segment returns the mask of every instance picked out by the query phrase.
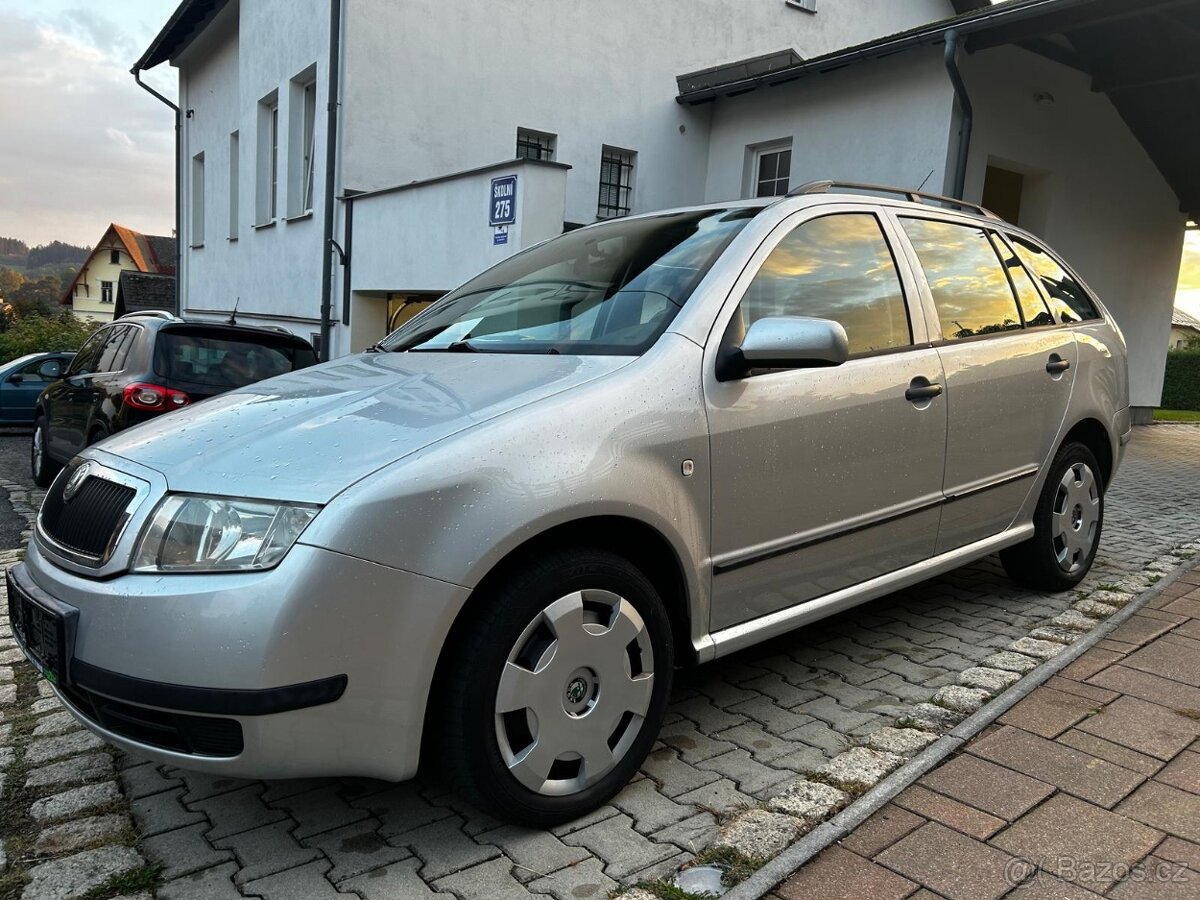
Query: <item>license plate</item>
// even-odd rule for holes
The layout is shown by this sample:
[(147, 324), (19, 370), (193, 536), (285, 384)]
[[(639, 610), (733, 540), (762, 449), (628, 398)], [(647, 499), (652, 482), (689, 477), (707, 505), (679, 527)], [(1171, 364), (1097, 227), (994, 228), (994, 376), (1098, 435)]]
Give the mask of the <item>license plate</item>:
[(18, 642), (31, 662), (46, 679), (56, 685), (62, 683), (69, 657), (67, 642), (66, 622), (63, 615), (38, 603), (17, 584), (9, 570), (6, 577), (10, 624)]

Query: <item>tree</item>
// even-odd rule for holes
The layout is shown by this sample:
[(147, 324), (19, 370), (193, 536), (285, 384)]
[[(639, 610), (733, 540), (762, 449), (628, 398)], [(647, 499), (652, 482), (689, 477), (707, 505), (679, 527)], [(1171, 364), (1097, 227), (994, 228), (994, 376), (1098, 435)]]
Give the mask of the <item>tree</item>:
[(15, 270), (4, 266), (0, 266), (0, 298), (11, 299), (24, 282), (23, 276)]
[(58, 302), (62, 291), (61, 283), (57, 277), (50, 275), (45, 275), (34, 281), (25, 281), (9, 296), (5, 298), (12, 306), (15, 314), (20, 317), (35, 315), (51, 315), (59, 312)]
[(6, 331), (0, 334), (0, 364), (25, 355), (53, 350), (77, 350), (98, 326), (95, 322), (81, 320), (70, 312), (64, 310), (49, 316), (15, 316)]
[(90, 248), (72, 245), (58, 241), (53, 241), (49, 244), (36, 246), (29, 250), (26, 264), (27, 268), (34, 269), (45, 266), (81, 266), (90, 254)]

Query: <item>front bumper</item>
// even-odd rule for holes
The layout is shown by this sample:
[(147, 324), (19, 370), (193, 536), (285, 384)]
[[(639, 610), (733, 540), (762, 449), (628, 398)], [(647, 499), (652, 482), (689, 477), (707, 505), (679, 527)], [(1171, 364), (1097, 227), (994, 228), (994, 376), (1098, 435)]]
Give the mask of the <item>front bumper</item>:
[[(258, 778), (352, 775), (402, 780), (417, 770), (427, 697), (441, 646), (469, 591), (464, 588), (306, 545), (295, 545), (279, 566), (267, 572), (175, 575), (122, 575), (105, 580), (83, 577), (53, 565), (34, 545), (12, 574), (19, 584), (79, 611), (74, 623), (67, 682), (57, 688), (68, 708), (88, 727), (115, 745), (185, 768)], [(201, 752), (181, 752), (151, 741), (154, 732), (126, 727), (126, 721), (99, 713), (88, 698), (153, 723), (168, 718), (203, 727), (237, 722), (241, 743), (200, 742)]]

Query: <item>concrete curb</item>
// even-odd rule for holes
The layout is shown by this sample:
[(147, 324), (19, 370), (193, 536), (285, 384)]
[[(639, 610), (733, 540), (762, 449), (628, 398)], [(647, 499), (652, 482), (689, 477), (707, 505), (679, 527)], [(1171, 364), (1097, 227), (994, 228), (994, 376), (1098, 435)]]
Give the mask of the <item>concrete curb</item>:
[(829, 846), (843, 838), (897, 795), (955, 752), (986, 727), (1142, 609), (1184, 574), (1196, 567), (1196, 559), (1181, 564), (1128, 604), (1054, 657), (1041, 664), (892, 773), (842, 812), (818, 826), (790, 846), (747, 879), (727, 892), (723, 900), (760, 900), (795, 871)]

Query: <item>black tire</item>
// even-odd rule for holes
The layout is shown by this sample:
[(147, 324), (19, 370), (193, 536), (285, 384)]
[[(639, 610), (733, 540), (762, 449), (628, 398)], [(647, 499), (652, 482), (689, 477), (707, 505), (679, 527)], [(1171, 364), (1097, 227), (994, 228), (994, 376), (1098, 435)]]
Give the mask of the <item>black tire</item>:
[(41, 488), (48, 488), (62, 467), (48, 455), (48, 430), (45, 417), (40, 414), (35, 421), (34, 437), (31, 441), (31, 473), (34, 483)]
[[(642, 572), (620, 556), (605, 551), (583, 548), (548, 552), (520, 568), (491, 589), (450, 648), (438, 694), (430, 697), (430, 723), (440, 726), (439, 757), (453, 788), (478, 806), (509, 822), (543, 828), (573, 820), (603, 805), (633, 777), (656, 739), (665, 711), (673, 674), (673, 642), (666, 609), (653, 585)], [(514, 745), (507, 716), (500, 725), (496, 705), (502, 676), (511, 655), (534, 641), (529, 632), (552, 604), (582, 590), (629, 601), (645, 628), (623, 651), (628, 654), (647, 638), (652, 652), (650, 700), (639, 729), (626, 738), (621, 723), (607, 740), (611, 751), (614, 739), (627, 745), (613, 767), (591, 784), (584, 776), (586, 762), (570, 760), (571, 748), (557, 755), (552, 772), (578, 764), (580, 788), (557, 796), (529, 789), (509, 768), (500, 745), (503, 739), (511, 754)], [(567, 704), (576, 681), (565, 682), (562, 698), (557, 692), (557, 679), (545, 683), (555, 690), (553, 704)], [(605, 696), (601, 675), (597, 676), (590, 713), (600, 709)], [(563, 718), (568, 735), (586, 727)], [(595, 722), (606, 721), (613, 708), (609, 706)], [(616, 637), (605, 648), (622, 645)], [(573, 655), (571, 665), (585, 665)], [(528, 714), (516, 713), (521, 724)], [(617, 697), (617, 685), (609, 696)]]
[[(1100, 542), (1103, 525), (1105, 485), (1102, 472), (1093, 452), (1084, 443), (1072, 442), (1061, 447), (1051, 466), (1036, 507), (1033, 519), (1035, 533), (1029, 540), (1000, 552), (1001, 561), (1009, 577), (1021, 585), (1042, 591), (1059, 592), (1071, 589), (1085, 577), (1093, 562)], [(1074, 482), (1086, 473), (1090, 473), (1095, 483), (1095, 507), (1085, 515), (1081, 510), (1077, 517), (1071, 511), (1085, 505), (1071, 501), (1072, 510), (1062, 505), (1069, 499), (1063, 484), (1069, 471), (1073, 472), (1071, 477)], [(1059, 533), (1060, 529), (1056, 521), (1061, 516), (1076, 517), (1091, 536), (1087, 547), (1071, 547)], [(1069, 530), (1081, 535), (1084, 530), (1076, 526)], [(1081, 493), (1085, 482), (1079, 481)]]

